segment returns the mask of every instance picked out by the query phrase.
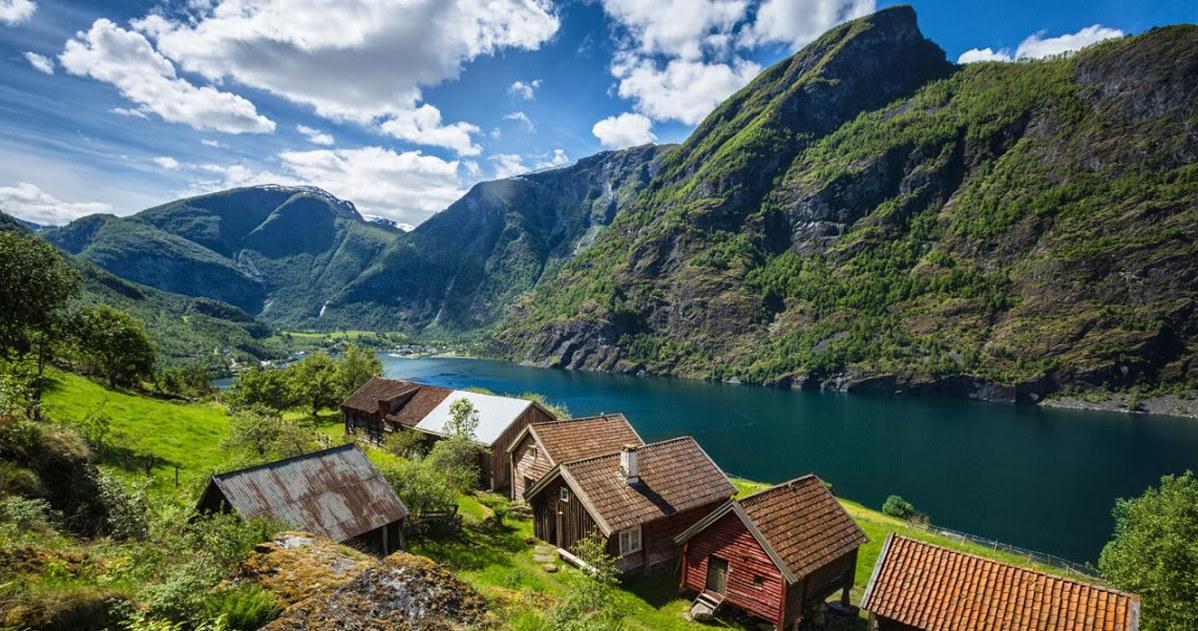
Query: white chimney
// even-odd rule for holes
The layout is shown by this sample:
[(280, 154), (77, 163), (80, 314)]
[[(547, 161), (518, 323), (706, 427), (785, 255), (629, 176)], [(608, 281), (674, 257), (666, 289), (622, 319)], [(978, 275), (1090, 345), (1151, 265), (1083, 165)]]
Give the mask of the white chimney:
[(621, 455), (621, 472), (627, 484), (631, 485), (639, 482), (639, 472), (637, 448), (635, 445), (626, 445), (622, 448)]

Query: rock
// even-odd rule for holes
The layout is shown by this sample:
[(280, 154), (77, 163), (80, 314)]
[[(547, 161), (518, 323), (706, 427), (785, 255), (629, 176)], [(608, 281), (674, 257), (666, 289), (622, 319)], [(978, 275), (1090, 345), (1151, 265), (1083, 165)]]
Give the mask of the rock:
[(536, 554), (533, 558), (535, 562), (542, 563), (551, 563), (555, 561), (556, 557), (552, 555), (544, 554)]
[(542, 565), (542, 569), (546, 572), (551, 574), (559, 572), (559, 567), (553, 563), (547, 563)]
[(353, 549), (302, 532), (283, 532), (270, 542), (257, 545), (238, 566), (228, 582), (236, 584), (244, 582), (257, 584), (270, 591), (286, 606), (310, 597), (327, 595), (351, 581), (355, 576), (376, 565), (375, 559)]

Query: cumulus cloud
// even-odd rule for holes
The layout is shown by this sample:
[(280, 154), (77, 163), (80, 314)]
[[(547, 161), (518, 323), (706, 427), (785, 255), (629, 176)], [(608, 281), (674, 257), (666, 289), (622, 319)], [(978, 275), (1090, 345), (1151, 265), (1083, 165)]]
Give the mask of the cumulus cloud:
[(535, 125), (525, 113), (521, 111), (515, 111), (504, 116), (504, 119), (519, 122), (526, 131), (535, 132)]
[(37, 4), (31, 0), (0, 0), (0, 22), (10, 25), (16, 25), (29, 19), (33, 15), (37, 8)]
[(650, 59), (626, 57), (613, 65), (612, 72), (620, 81), (618, 95), (635, 101), (637, 111), (655, 120), (676, 120), (689, 124), (697, 124), (720, 103), (755, 77), (762, 68), (753, 62), (739, 61), (733, 64), (721, 63), (708, 63), (675, 59), (662, 67)]
[(140, 109), (121, 108), (117, 108), (113, 108), (109, 110), (110, 112), (118, 115), (145, 119), (149, 119), (146, 113)]
[(535, 91), (541, 86), (541, 80), (537, 79), (529, 82), (517, 81), (511, 84), (507, 90), (508, 94), (516, 98), (527, 100), (532, 100), (535, 96)]
[(994, 50), (990, 48), (967, 50), (959, 56), (958, 63), (968, 63), (984, 61), (1011, 61), (1019, 59), (1043, 58), (1079, 50), (1104, 40), (1124, 36), (1123, 30), (1105, 27), (1096, 24), (1082, 29), (1075, 33), (1052, 37), (1045, 37), (1043, 31), (1030, 35), (1021, 42), (1014, 53), (1007, 49)]
[(464, 193), (458, 174), (458, 162), (424, 155), (417, 151), (398, 152), (380, 147), (365, 147), (356, 149), (320, 149), (308, 151), (285, 151), (279, 154), (280, 167), (277, 171), (265, 170), (242, 164), (221, 165), (215, 164), (190, 165), (193, 169), (207, 174), (207, 179), (201, 178), (185, 193), (196, 194), (255, 184), (309, 185), (319, 187), (343, 199), (352, 201), (365, 214), (386, 218), (400, 223), (417, 224), (432, 214), (446, 207)]
[(651, 132), (652, 121), (644, 115), (632, 113), (624, 113), (619, 115), (606, 118), (596, 123), (592, 128), (592, 132), (604, 146), (617, 149), (649, 143), (654, 141), (657, 137)]
[(328, 146), (334, 144), (335, 140), (332, 135), (310, 127), (301, 124), (297, 124), (296, 128), (298, 132), (305, 136), (311, 142), (315, 144)]
[(806, 45), (837, 24), (868, 15), (876, 10), (875, 0), (767, 0), (758, 7), (755, 20), (740, 33), (741, 42), (746, 45), (757, 45), (775, 43), (788, 44), (794, 51)]
[(492, 174), (493, 179), (504, 179), (526, 173), (531, 169), (524, 164), (522, 156), (515, 154), (497, 154), (489, 157), (494, 163)]
[(481, 147), (473, 143), (472, 135), (481, 130), (471, 123), (459, 122), (448, 125), (442, 125), (440, 110), (431, 105), (425, 104), (413, 110), (401, 113), (382, 123), (380, 127), (381, 131), (396, 138), (419, 144), (449, 148), (462, 155), (471, 156), (481, 154)]
[(660, 0), (656, 2), (645, 2), (641, 0), (603, 0), (602, 4), (607, 14), (628, 32), (632, 46), (637, 52), (647, 55), (657, 54), (691, 60), (701, 59), (706, 49), (721, 49), (728, 43), (727, 36), (738, 22), (744, 18), (748, 3), (744, 0)]
[(123, 29), (107, 19), (94, 21), (90, 31), (77, 33), (75, 38), (68, 41), (58, 60), (66, 70), (75, 75), (88, 76), (114, 85), (124, 97), (170, 122), (186, 124), (197, 129), (234, 133), (260, 133), (274, 131), (275, 123), (258, 113), (251, 102), (237, 95), (207, 86), (199, 87), (177, 76), (174, 65), (155, 50), (148, 40), (140, 33)]
[(165, 169), (172, 170), (178, 169), (180, 167), (180, 163), (175, 158), (167, 156), (153, 157), (153, 161), (159, 166)]
[(110, 204), (95, 202), (65, 202), (44, 191), (34, 184), (27, 182), (21, 182), (13, 186), (0, 187), (0, 210), (27, 221), (43, 225), (63, 225), (78, 217), (89, 214), (108, 212), (111, 208)]
[(563, 149), (558, 148), (548, 155), (538, 160), (535, 165), (536, 170), (559, 167), (569, 164), (570, 160)]
[(54, 74), (54, 69), (53, 62), (48, 58), (35, 52), (27, 52), (23, 54), (27, 60), (35, 69), (45, 74)]

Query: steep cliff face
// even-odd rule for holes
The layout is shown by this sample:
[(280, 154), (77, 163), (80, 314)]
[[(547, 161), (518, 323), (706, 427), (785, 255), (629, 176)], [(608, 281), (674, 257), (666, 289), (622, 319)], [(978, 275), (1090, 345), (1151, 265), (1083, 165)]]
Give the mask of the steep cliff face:
[(1171, 27), (1094, 47), (1069, 59), (949, 66), (938, 48), (921, 37), (909, 8), (896, 8), (838, 27), (791, 59), (772, 68), (714, 112), (687, 142), (663, 161), (661, 174), (591, 249), (521, 302), (501, 327), (496, 339), (513, 357), (551, 366), (677, 374), (840, 389), (923, 390), (997, 398), (1035, 396), (1064, 383), (1123, 383), (1139, 379), (1183, 382), (1191, 378), (1198, 289), (1198, 238), (1197, 95), (1198, 26)]
[(363, 274), (328, 303), (324, 317), (350, 322), (355, 326), (422, 331), (459, 331), (491, 326), (511, 300), (554, 274), (566, 262), (589, 247), (631, 199), (657, 174), (662, 159), (671, 147), (647, 146), (589, 156), (572, 166), (476, 185), (468, 194), (397, 241)]

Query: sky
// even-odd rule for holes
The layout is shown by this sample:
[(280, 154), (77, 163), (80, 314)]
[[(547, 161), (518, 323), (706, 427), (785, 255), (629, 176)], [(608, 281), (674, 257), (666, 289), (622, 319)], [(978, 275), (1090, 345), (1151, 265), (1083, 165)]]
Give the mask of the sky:
[[(260, 183), (317, 186), (354, 203), (363, 214), (413, 226), (447, 206), (479, 181), (561, 166), (600, 151), (644, 144), (681, 142), (713, 108), (767, 67), (793, 54), (830, 27), (895, 3), (879, 0), (154, 0), (67, 2), (46, 0), (0, 0), (0, 209), (35, 223), (57, 226), (91, 213), (128, 214), (181, 197)], [(1197, 0), (913, 0), (922, 31), (958, 63), (1004, 61), (1057, 54), (1161, 25), (1198, 21)]]

